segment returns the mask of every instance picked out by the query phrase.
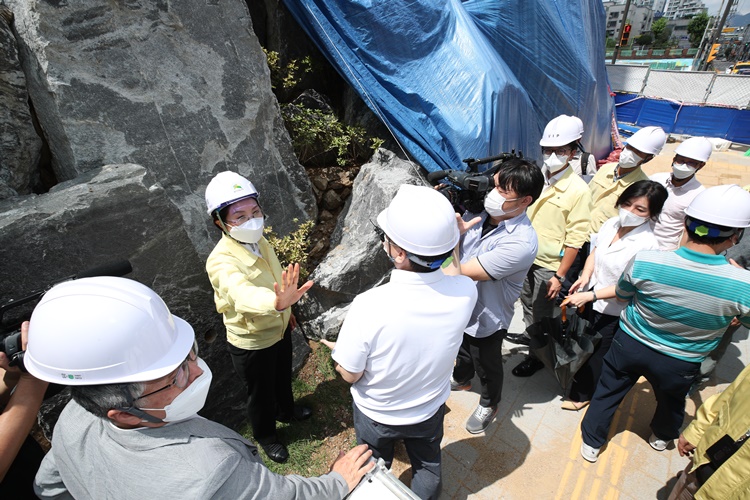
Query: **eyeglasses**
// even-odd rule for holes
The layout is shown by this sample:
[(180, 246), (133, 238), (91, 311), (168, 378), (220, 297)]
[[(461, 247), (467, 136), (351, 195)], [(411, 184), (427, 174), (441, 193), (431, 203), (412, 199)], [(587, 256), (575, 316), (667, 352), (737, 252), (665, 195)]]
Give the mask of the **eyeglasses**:
[(564, 156), (572, 152), (572, 149), (568, 147), (560, 147), (556, 148), (542, 147), (542, 151), (544, 155), (550, 155), (554, 153), (558, 156)]
[(682, 163), (692, 168), (696, 168), (700, 167), (704, 163), (699, 161), (687, 158), (683, 158), (679, 161), (676, 162), (678, 163)]
[(189, 365), (190, 362), (196, 362), (198, 355), (198, 344), (195, 340), (193, 346), (184, 361), (179, 366), (172, 382), (157, 390), (150, 392), (135, 399), (134, 402), (147, 397), (175, 386), (181, 389), (187, 387), (190, 376)]
[(264, 217), (262, 212), (259, 208), (255, 208), (250, 215), (251, 216), (241, 215), (238, 217), (231, 220), (227, 219), (225, 222), (233, 226), (238, 226), (249, 220), (253, 218), (260, 218)]

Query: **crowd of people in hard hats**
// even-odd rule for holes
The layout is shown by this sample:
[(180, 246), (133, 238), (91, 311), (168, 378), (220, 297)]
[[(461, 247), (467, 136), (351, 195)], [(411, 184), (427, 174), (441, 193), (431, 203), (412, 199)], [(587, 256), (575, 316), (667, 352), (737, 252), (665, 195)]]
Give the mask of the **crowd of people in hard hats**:
[[(342, 498), (351, 492), (379, 457), (390, 467), (396, 441), (403, 441), (412, 466), (412, 491), (420, 498), (438, 499), (442, 486), (441, 447), (446, 402), (451, 391), (467, 390), (478, 380), (479, 402), (464, 426), (470, 434), (484, 433), (497, 414), (503, 386), (502, 341), (525, 345), (540, 334), (542, 320), (559, 315), (561, 307), (589, 305), (591, 327), (602, 339), (576, 376), (562, 407), (575, 412), (589, 406), (581, 423), (583, 459), (595, 463), (605, 444), (616, 408), (642, 375), (652, 384), (657, 403), (648, 443), (659, 452), (676, 439), (680, 454), (693, 456), (672, 493), (673, 498), (744, 498), (750, 491), (750, 450), (742, 444), (750, 434), (750, 373), (746, 368), (728, 390), (708, 400), (682, 434), (686, 393), (706, 371), (705, 362), (740, 325), (750, 326), (750, 274), (723, 254), (734, 251), (750, 223), (750, 193), (735, 185), (704, 188), (694, 176), (708, 161), (713, 146), (706, 138), (691, 138), (678, 145), (670, 173), (648, 177), (641, 167), (661, 152), (667, 137), (660, 127), (645, 127), (631, 136), (618, 161), (596, 168), (593, 157), (582, 149), (583, 123), (576, 117), (561, 115), (547, 124), (542, 139), (543, 167), (517, 157), (501, 163), (480, 213), (458, 213), (443, 194), (426, 186), (402, 185), (373, 227), (393, 268), (389, 282), (354, 298), (335, 343), (326, 341), (340, 376), (350, 384), (357, 446), (335, 460), (329, 473), (313, 478), (275, 475), (264, 466), (255, 445), (228, 428), (197, 415), (205, 403), (213, 375), (201, 358), (193, 329), (146, 286), (121, 277), (86, 278), (59, 284), (46, 293), (22, 329), (28, 374), (16, 374), (0, 353), (0, 365), (17, 378), (16, 402), (8, 403), (21, 427), (10, 427), (7, 406), (0, 430), (0, 442), (16, 446), (19, 432), (24, 436), (49, 381), (71, 386), (71, 400), (57, 421), (50, 450), (36, 474), (33, 490), (41, 498)], [(297, 322), (291, 308), (314, 283), (299, 284), (299, 265), (282, 266), (263, 234), (264, 213), (252, 182), (231, 171), (217, 174), (206, 189), (207, 211), (222, 236), (205, 264), (218, 312), (223, 316), (232, 365), (247, 394), (246, 412), (255, 441), (272, 461), (285, 462), (290, 454), (276, 432), (276, 423), (310, 419), (311, 410), (294, 402), (291, 389), (292, 331)], [(511, 372), (520, 378), (534, 375), (544, 364), (531, 353)], [(517, 300), (522, 301), (525, 332), (508, 332)], [(9, 465), (3, 452), (3, 475)]]

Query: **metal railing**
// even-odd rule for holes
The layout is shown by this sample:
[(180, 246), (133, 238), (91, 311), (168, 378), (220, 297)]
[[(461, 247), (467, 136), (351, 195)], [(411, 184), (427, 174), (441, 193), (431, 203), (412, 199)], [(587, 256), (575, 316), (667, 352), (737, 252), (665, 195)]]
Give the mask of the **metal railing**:
[(680, 103), (718, 105), (739, 108), (750, 108), (750, 75), (719, 74), (712, 72), (691, 72), (654, 69), (648, 66), (630, 65), (615, 65), (607, 64), (607, 72), (611, 90), (631, 93), (649, 97), (665, 99)]

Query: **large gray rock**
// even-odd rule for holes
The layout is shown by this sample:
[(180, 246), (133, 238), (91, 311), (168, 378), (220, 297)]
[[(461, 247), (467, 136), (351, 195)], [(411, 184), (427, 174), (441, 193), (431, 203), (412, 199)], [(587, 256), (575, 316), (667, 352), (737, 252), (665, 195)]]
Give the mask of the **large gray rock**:
[(425, 181), (415, 164), (403, 160), (390, 151), (379, 149), (368, 164), (363, 165), (354, 182), (352, 194), (347, 203), (331, 238), (332, 250), (309, 277), (316, 283), (299, 304), (298, 318), (302, 320), (306, 335), (311, 338), (335, 339), (345, 316), (346, 308), (356, 295), (386, 280), (392, 267), (373, 228), (371, 221), (375, 221), (378, 215), (390, 202), (401, 184), (425, 185)]
[(214, 380), (204, 414), (228, 425), (236, 425), (245, 419), (244, 412), (231, 409), (244, 401), (244, 391), (233, 372), (226, 344), (221, 317), (215, 312), (210, 285), (203, 269), (203, 261), (191, 244), (180, 213), (159, 184), (155, 183), (145, 168), (137, 165), (107, 165), (79, 176), (74, 180), (57, 185), (47, 194), (18, 197), (0, 202), (0, 246), (3, 250), (3, 264), (0, 268), (0, 281), (3, 285), (3, 299), (21, 298), (62, 278), (75, 275), (79, 271), (121, 259), (129, 259), (135, 269), (127, 277), (148, 285), (161, 295), (174, 314), (185, 319), (193, 326), (200, 344), (201, 354), (214, 369)]
[(34, 128), (30, 111), (25, 77), (19, 60), (17, 43), (11, 28), (12, 12), (6, 7), (0, 4), (0, 80), (0, 199), (6, 198), (20, 194), (29, 194), (39, 179), (37, 169), (41, 151), (42, 142)]
[(53, 168), (59, 180), (69, 180), (107, 163), (137, 163), (145, 166), (180, 211), (191, 242), (203, 260), (212, 249), (211, 228), (204, 210), (203, 191), (214, 173), (230, 168), (252, 179), (260, 191), (273, 228), (283, 234), (296, 228), (295, 218), (303, 221), (316, 215), (314, 200), (307, 177), (296, 160), (271, 89), (265, 57), (251, 27), (247, 6), (242, 0), (182, 0), (178, 2), (79, 0), (72, 2), (6, 0), (15, 15), (15, 24), (31, 98), (51, 149)]

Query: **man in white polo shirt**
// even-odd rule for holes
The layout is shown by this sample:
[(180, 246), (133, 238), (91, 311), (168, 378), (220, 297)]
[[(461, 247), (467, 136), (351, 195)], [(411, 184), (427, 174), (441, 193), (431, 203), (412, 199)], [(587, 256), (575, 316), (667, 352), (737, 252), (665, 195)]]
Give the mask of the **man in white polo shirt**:
[(653, 231), (659, 245), (659, 250), (674, 250), (679, 247), (684, 228), (685, 216), (685, 210), (697, 195), (705, 189), (696, 177), (696, 173), (704, 167), (710, 156), (713, 148), (711, 142), (704, 137), (693, 137), (684, 141), (676, 148), (671, 172), (653, 174), (650, 179), (665, 186), (669, 194), (658, 220), (654, 225)]
[(403, 439), (411, 461), (413, 478), (411, 488), (422, 499), (437, 499), (441, 488), (441, 456), (440, 445), (443, 434), (444, 405), (450, 394), (450, 377), (454, 361), (477, 298), (476, 286), (470, 278), (463, 276), (447, 276), (440, 267), (458, 245), (459, 231), (452, 205), (443, 195), (427, 187), (403, 185), (388, 207), (377, 218), (384, 249), (394, 266), (389, 283), (358, 295), (353, 302), (334, 345), (332, 356), (343, 379), (352, 384), (351, 392), (354, 400), (354, 424), (358, 442), (368, 444), (376, 457), (382, 457), (389, 468), (393, 458), (395, 441)]

